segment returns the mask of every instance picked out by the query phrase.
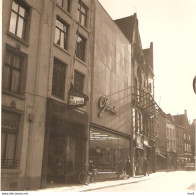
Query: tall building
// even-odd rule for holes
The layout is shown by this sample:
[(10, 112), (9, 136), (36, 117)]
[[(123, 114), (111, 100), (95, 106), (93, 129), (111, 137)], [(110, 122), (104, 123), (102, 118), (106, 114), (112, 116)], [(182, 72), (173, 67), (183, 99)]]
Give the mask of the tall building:
[[(63, 0), (54, 1), (46, 0), (25, 1), (15, 0), (3, 0), (2, 47), (3, 64), (2, 73), (3, 77), (2, 90), (2, 123), (1, 137), (2, 141), (1, 154), (1, 182), (2, 190), (15, 190), (34, 189), (46, 186), (47, 183), (63, 182), (74, 181), (78, 180), (78, 174), (82, 167), (87, 162), (86, 155), (88, 140), (88, 105), (84, 106), (87, 99), (89, 78), (89, 67), (91, 59), (91, 49), (89, 44), (90, 30), (92, 22), (92, 0), (77, 1)], [(82, 103), (83, 107), (77, 107), (75, 106)], [(70, 84), (73, 83), (74, 87)]]
[(153, 43), (150, 44), (150, 48), (143, 50), (140, 36), (137, 15), (135, 14), (128, 17), (115, 20), (116, 23), (125, 35), (130, 42), (132, 46), (132, 72), (131, 76), (132, 82), (132, 118), (133, 140), (133, 165), (135, 173), (133, 174), (143, 174), (143, 161), (145, 157), (148, 160), (150, 165), (153, 172), (155, 171), (155, 115), (159, 112), (159, 108), (157, 104), (154, 100), (154, 89), (153, 56)]

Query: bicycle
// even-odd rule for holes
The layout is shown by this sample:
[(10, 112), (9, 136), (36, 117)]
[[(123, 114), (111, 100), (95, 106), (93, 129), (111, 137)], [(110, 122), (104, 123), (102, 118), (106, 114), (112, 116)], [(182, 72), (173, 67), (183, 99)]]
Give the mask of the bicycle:
[(86, 170), (80, 172), (79, 175), (79, 181), (81, 184), (88, 185), (90, 183), (98, 181), (98, 174), (97, 169), (93, 169), (92, 173), (91, 171), (90, 173), (89, 168), (87, 172)]

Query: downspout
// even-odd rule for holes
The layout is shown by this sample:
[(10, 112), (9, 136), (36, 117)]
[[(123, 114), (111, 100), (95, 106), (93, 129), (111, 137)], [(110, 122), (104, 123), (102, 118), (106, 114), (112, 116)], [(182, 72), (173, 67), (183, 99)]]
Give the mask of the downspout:
[(87, 152), (86, 159), (87, 165), (86, 170), (88, 169), (89, 161), (89, 157), (90, 139), (90, 126), (92, 121), (93, 105), (94, 93), (93, 95), (94, 79), (94, 67), (95, 61), (94, 63), (95, 55), (95, 31), (96, 9), (96, 4), (94, 0), (92, 0), (92, 9), (91, 13), (93, 14), (91, 22), (91, 32), (90, 34), (92, 43), (91, 45), (92, 49), (91, 54), (92, 54), (91, 61), (90, 66), (91, 64), (90, 71), (90, 99), (89, 118), (88, 135), (87, 140), (88, 138), (87, 145)]

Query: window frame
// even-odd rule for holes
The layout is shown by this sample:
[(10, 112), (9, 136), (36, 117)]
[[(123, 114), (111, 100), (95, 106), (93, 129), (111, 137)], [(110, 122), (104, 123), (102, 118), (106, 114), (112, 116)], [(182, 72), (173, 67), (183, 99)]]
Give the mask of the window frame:
[[(30, 10), (30, 6), (27, 5), (26, 2), (25, 2), (18, 0), (12, 0), (10, 11), (10, 15), (8, 29), (8, 33), (9, 33), (19, 40), (24, 41), (28, 41), (28, 32), (29, 20)], [(22, 18), (23, 24), (22, 35), (21, 37), (17, 35), (18, 29), (18, 24), (19, 18)], [(15, 32), (13, 33), (10, 29), (12, 17), (12, 13), (16, 15)], [(19, 10), (21, 6), (25, 11), (24, 16), (20, 15)], [(18, 6), (18, 10), (16, 11), (12, 8), (13, 4), (14, 1)]]
[[(19, 139), (21, 133), (20, 132), (22, 116), (22, 111), (19, 111), (15, 109), (11, 109), (4, 106), (2, 106), (2, 115), (3, 113), (3, 112), (7, 112), (11, 113), (15, 115), (17, 115), (18, 119), (17, 126), (17, 132), (13, 132), (9, 130), (8, 131), (7, 133), (2, 127), (1, 132), (3, 132), (3, 130), (6, 134), (6, 139), (8, 134), (12, 134), (16, 135), (15, 138), (15, 145), (13, 159), (5, 159), (6, 152), (7, 148), (7, 139), (6, 141), (5, 139), (4, 146), (3, 158), (1, 158), (2, 169), (15, 169), (19, 168), (19, 158), (16, 158), (20, 156), (18, 154), (20, 146)], [(6, 160), (13, 160), (12, 165), (5, 166), (8, 165), (4, 162), (6, 162)], [(6, 165), (3, 164), (5, 163)]]
[[(87, 28), (88, 13), (88, 7), (80, 0), (78, 0), (77, 13), (77, 22), (82, 26)], [(82, 24), (82, 15), (84, 18), (84, 24)], [(85, 13), (81, 10), (84, 9), (85, 11)]]
[[(69, 34), (69, 24), (67, 23), (62, 19), (58, 16), (57, 15), (55, 22), (56, 22), (55, 27), (55, 32), (54, 43), (59, 46), (59, 47), (65, 50), (68, 50), (68, 46)], [(63, 42), (64, 46), (62, 47), (61, 47), (61, 36), (62, 32), (64, 35), (64, 44)], [(62, 30), (61, 28), (57, 26), (57, 21), (61, 23), (63, 25), (63, 29), (66, 28), (66, 31)], [(58, 37), (59, 39), (57, 42), (56, 39), (56, 34), (58, 29), (59, 33), (59, 37)], [(58, 42), (60, 40), (59, 44)]]
[[(3, 92), (7, 92), (13, 94), (25, 96), (24, 95), (26, 85), (27, 69), (28, 64), (27, 63), (27, 55), (24, 53), (23, 53), (18, 49), (11, 46), (7, 44), (5, 48), (5, 51), (4, 60), (2, 72), (5, 73), (1, 76), (3, 77), (2, 84), (2, 86)], [(20, 66), (21, 66), (19, 86), (18, 88), (18, 92), (17, 92), (10, 90), (11, 84), (12, 83), (9, 83), (9, 85), (8, 89), (5, 87), (6, 83), (5, 83), (6, 81), (5, 76), (6, 76), (5, 72), (6, 70), (6, 66), (13, 67), (13, 69), (15, 69), (17, 68), (13, 66), (15, 65), (8, 65), (6, 57), (8, 52), (10, 52), (12, 55), (12, 59), (14, 55), (20, 58), (21, 62)], [(9, 82), (11, 82), (12, 79), (10, 75)]]
[[(53, 96), (62, 100), (64, 100), (65, 97), (66, 73), (67, 72), (67, 64), (63, 62), (62, 61), (55, 57), (53, 61), (52, 89), (51, 89), (51, 92)], [(60, 76), (63, 77), (63, 81), (62, 82), (60, 82), (60, 85), (59, 85), (59, 83), (57, 84), (58, 85), (60, 86), (59, 88), (61, 88), (62, 94), (59, 95), (59, 94), (56, 94), (56, 92), (53, 91), (53, 87), (55, 87), (54, 85), (56, 84), (54, 82), (59, 82), (59, 80), (56, 81), (54, 81), (54, 71), (56, 71), (57, 74), (58, 74), (58, 78), (59, 78), (59, 74), (62, 74)], [(61, 65), (64, 66), (64, 73), (60, 71), (58, 71), (57, 69), (56, 70), (54, 68), (55, 67), (55, 62)], [(62, 85), (61, 87), (60, 85)], [(58, 92), (57, 92), (58, 93)]]

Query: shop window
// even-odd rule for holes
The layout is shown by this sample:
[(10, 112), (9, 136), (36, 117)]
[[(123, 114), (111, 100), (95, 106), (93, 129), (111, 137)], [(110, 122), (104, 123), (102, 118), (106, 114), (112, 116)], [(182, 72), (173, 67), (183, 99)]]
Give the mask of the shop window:
[(61, 48), (66, 49), (67, 49), (68, 41), (68, 30), (69, 26), (59, 18), (57, 18), (56, 21), (55, 37), (55, 43), (61, 47)]
[(62, 99), (64, 98), (65, 84), (66, 69), (66, 65), (59, 61), (60, 60), (54, 59), (53, 73), (52, 88), (52, 94), (57, 97)]
[(77, 88), (77, 91), (83, 93), (84, 83), (84, 75), (78, 72), (79, 71), (74, 71), (74, 86), (76, 90)]
[(1, 136), (1, 167), (4, 169), (13, 169), (18, 167), (18, 161), (16, 158), (17, 137), (18, 134), (20, 115), (15, 113), (4, 110), (3, 109), (2, 113)]
[(86, 43), (86, 39), (82, 36), (79, 34), (78, 33), (77, 38), (76, 51), (76, 55), (80, 60), (85, 61), (85, 57)]
[(86, 6), (82, 1), (83, 0), (78, 0), (78, 7), (77, 20), (82, 26), (86, 27), (87, 25), (87, 14), (88, 10)]
[(123, 137), (117, 135), (112, 133), (108, 133), (107, 131), (91, 128), (90, 133), (90, 157), (88, 158), (94, 162), (95, 166), (98, 170), (99, 171), (117, 171), (119, 167), (119, 163), (121, 163), (121, 168), (124, 168), (126, 163), (127, 157), (129, 157), (129, 141)]
[(4, 90), (20, 94), (22, 94), (24, 90), (25, 78), (25, 68), (26, 70), (25, 61), (25, 56), (12, 48), (7, 48), (6, 53), (5, 60), (5, 64), (3, 72), (4, 72), (3, 77), (3, 88)]
[(11, 14), (9, 28), (9, 32), (20, 38), (25, 40), (26, 38), (25, 36), (26, 32), (27, 22), (28, 10), (29, 10), (27, 6), (22, 3), (22, 1), (17, 0), (13, 0), (12, 3)]
[(71, 5), (71, 0), (57, 0), (57, 5), (64, 9), (66, 11), (70, 13)]

